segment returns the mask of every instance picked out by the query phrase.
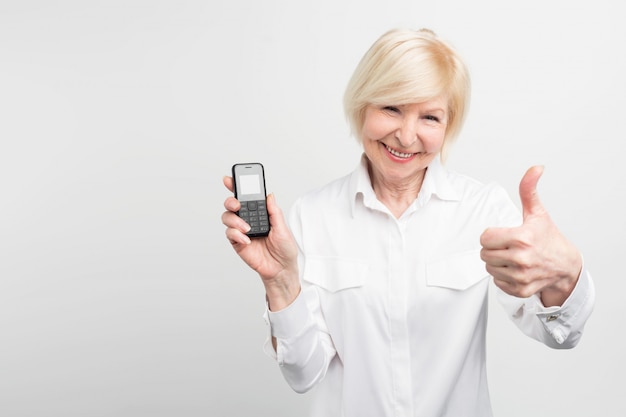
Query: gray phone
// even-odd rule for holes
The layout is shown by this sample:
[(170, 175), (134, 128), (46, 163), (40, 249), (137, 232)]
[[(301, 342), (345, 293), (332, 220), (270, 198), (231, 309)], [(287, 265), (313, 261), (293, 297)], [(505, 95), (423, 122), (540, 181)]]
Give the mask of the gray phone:
[(270, 226), (266, 203), (266, 188), (265, 183), (264, 168), (261, 163), (239, 163), (232, 166), (232, 175), (234, 182), (234, 195), (241, 202), (241, 207), (237, 214), (252, 227), (246, 235), (250, 237), (263, 237), (268, 235), (270, 230)]

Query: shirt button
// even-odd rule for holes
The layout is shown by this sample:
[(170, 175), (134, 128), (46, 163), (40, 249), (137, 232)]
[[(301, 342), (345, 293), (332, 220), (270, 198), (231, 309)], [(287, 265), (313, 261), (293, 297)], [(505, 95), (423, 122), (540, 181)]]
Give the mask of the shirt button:
[(559, 315), (549, 315), (548, 317), (547, 315), (546, 322), (550, 322), (558, 319)]

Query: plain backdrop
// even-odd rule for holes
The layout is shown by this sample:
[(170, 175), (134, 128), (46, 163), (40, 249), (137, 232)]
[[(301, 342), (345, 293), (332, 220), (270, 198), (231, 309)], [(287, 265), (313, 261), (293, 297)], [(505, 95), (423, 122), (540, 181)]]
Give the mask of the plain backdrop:
[(527, 167), (538, 163), (546, 166), (538, 193), (559, 227), (581, 250), (598, 288), (596, 307), (580, 345), (572, 351), (553, 351), (521, 335), (494, 301), (490, 305), (488, 364), (492, 400), (495, 416), (625, 416), (623, 400), (626, 344), (623, 331), (625, 195), (623, 115), (626, 109), (626, 18), (618, 1), (420, 1), (173, 1), (0, 1), (0, 415), (16, 417), (63, 416), (271, 416), (306, 416), (308, 397), (291, 392), (276, 366), (262, 351), (266, 330), (262, 317), (265, 296), (258, 278), (237, 258), (225, 238), (220, 218), (228, 192), (221, 183), (234, 163), (259, 161), (265, 165), (268, 188), (286, 212), (299, 195), (353, 170), (362, 152), (348, 131), (340, 102), (352, 69), (373, 41), (389, 28), (430, 28), (455, 45), (469, 66), (474, 84), (468, 120), (446, 164), (481, 181), (499, 181), (518, 204), (517, 185)]

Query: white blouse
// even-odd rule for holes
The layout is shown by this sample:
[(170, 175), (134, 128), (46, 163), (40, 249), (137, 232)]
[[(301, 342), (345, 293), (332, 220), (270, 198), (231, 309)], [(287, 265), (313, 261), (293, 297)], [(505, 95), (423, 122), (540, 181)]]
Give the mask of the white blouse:
[[(468, 177), (446, 170), (436, 158), (428, 168), (419, 196), (398, 220), (377, 200), (370, 183), (364, 156), (353, 173), (299, 199), (291, 210), (290, 225), (300, 250), (299, 263), (303, 291), (290, 306), (278, 312), (266, 311), (265, 317), (272, 335), (277, 338), (277, 352), (272, 347), (268, 336), (265, 351), (276, 359), (287, 382), (296, 392), (304, 392), (314, 387), (312, 417), (418, 416), (489, 417), (491, 410), (486, 375), (485, 346), (489, 276), (480, 257), (480, 235), (488, 227), (512, 227), (521, 224), (521, 215), (502, 187), (492, 184), (484, 185)], [(523, 332), (553, 348), (571, 348), (577, 344), (594, 303), (594, 287), (589, 273), (583, 268), (577, 287), (563, 306), (545, 308), (536, 295), (527, 299), (514, 298), (498, 290), (499, 299), (512, 319)]]

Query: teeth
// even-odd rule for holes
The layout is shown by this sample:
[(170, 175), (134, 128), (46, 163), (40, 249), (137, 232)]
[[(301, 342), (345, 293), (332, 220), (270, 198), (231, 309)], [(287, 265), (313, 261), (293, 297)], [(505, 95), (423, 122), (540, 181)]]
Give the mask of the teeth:
[(403, 158), (407, 158), (413, 155), (412, 153), (402, 153), (395, 150), (386, 145), (385, 144), (386, 149), (393, 155), (397, 157)]

